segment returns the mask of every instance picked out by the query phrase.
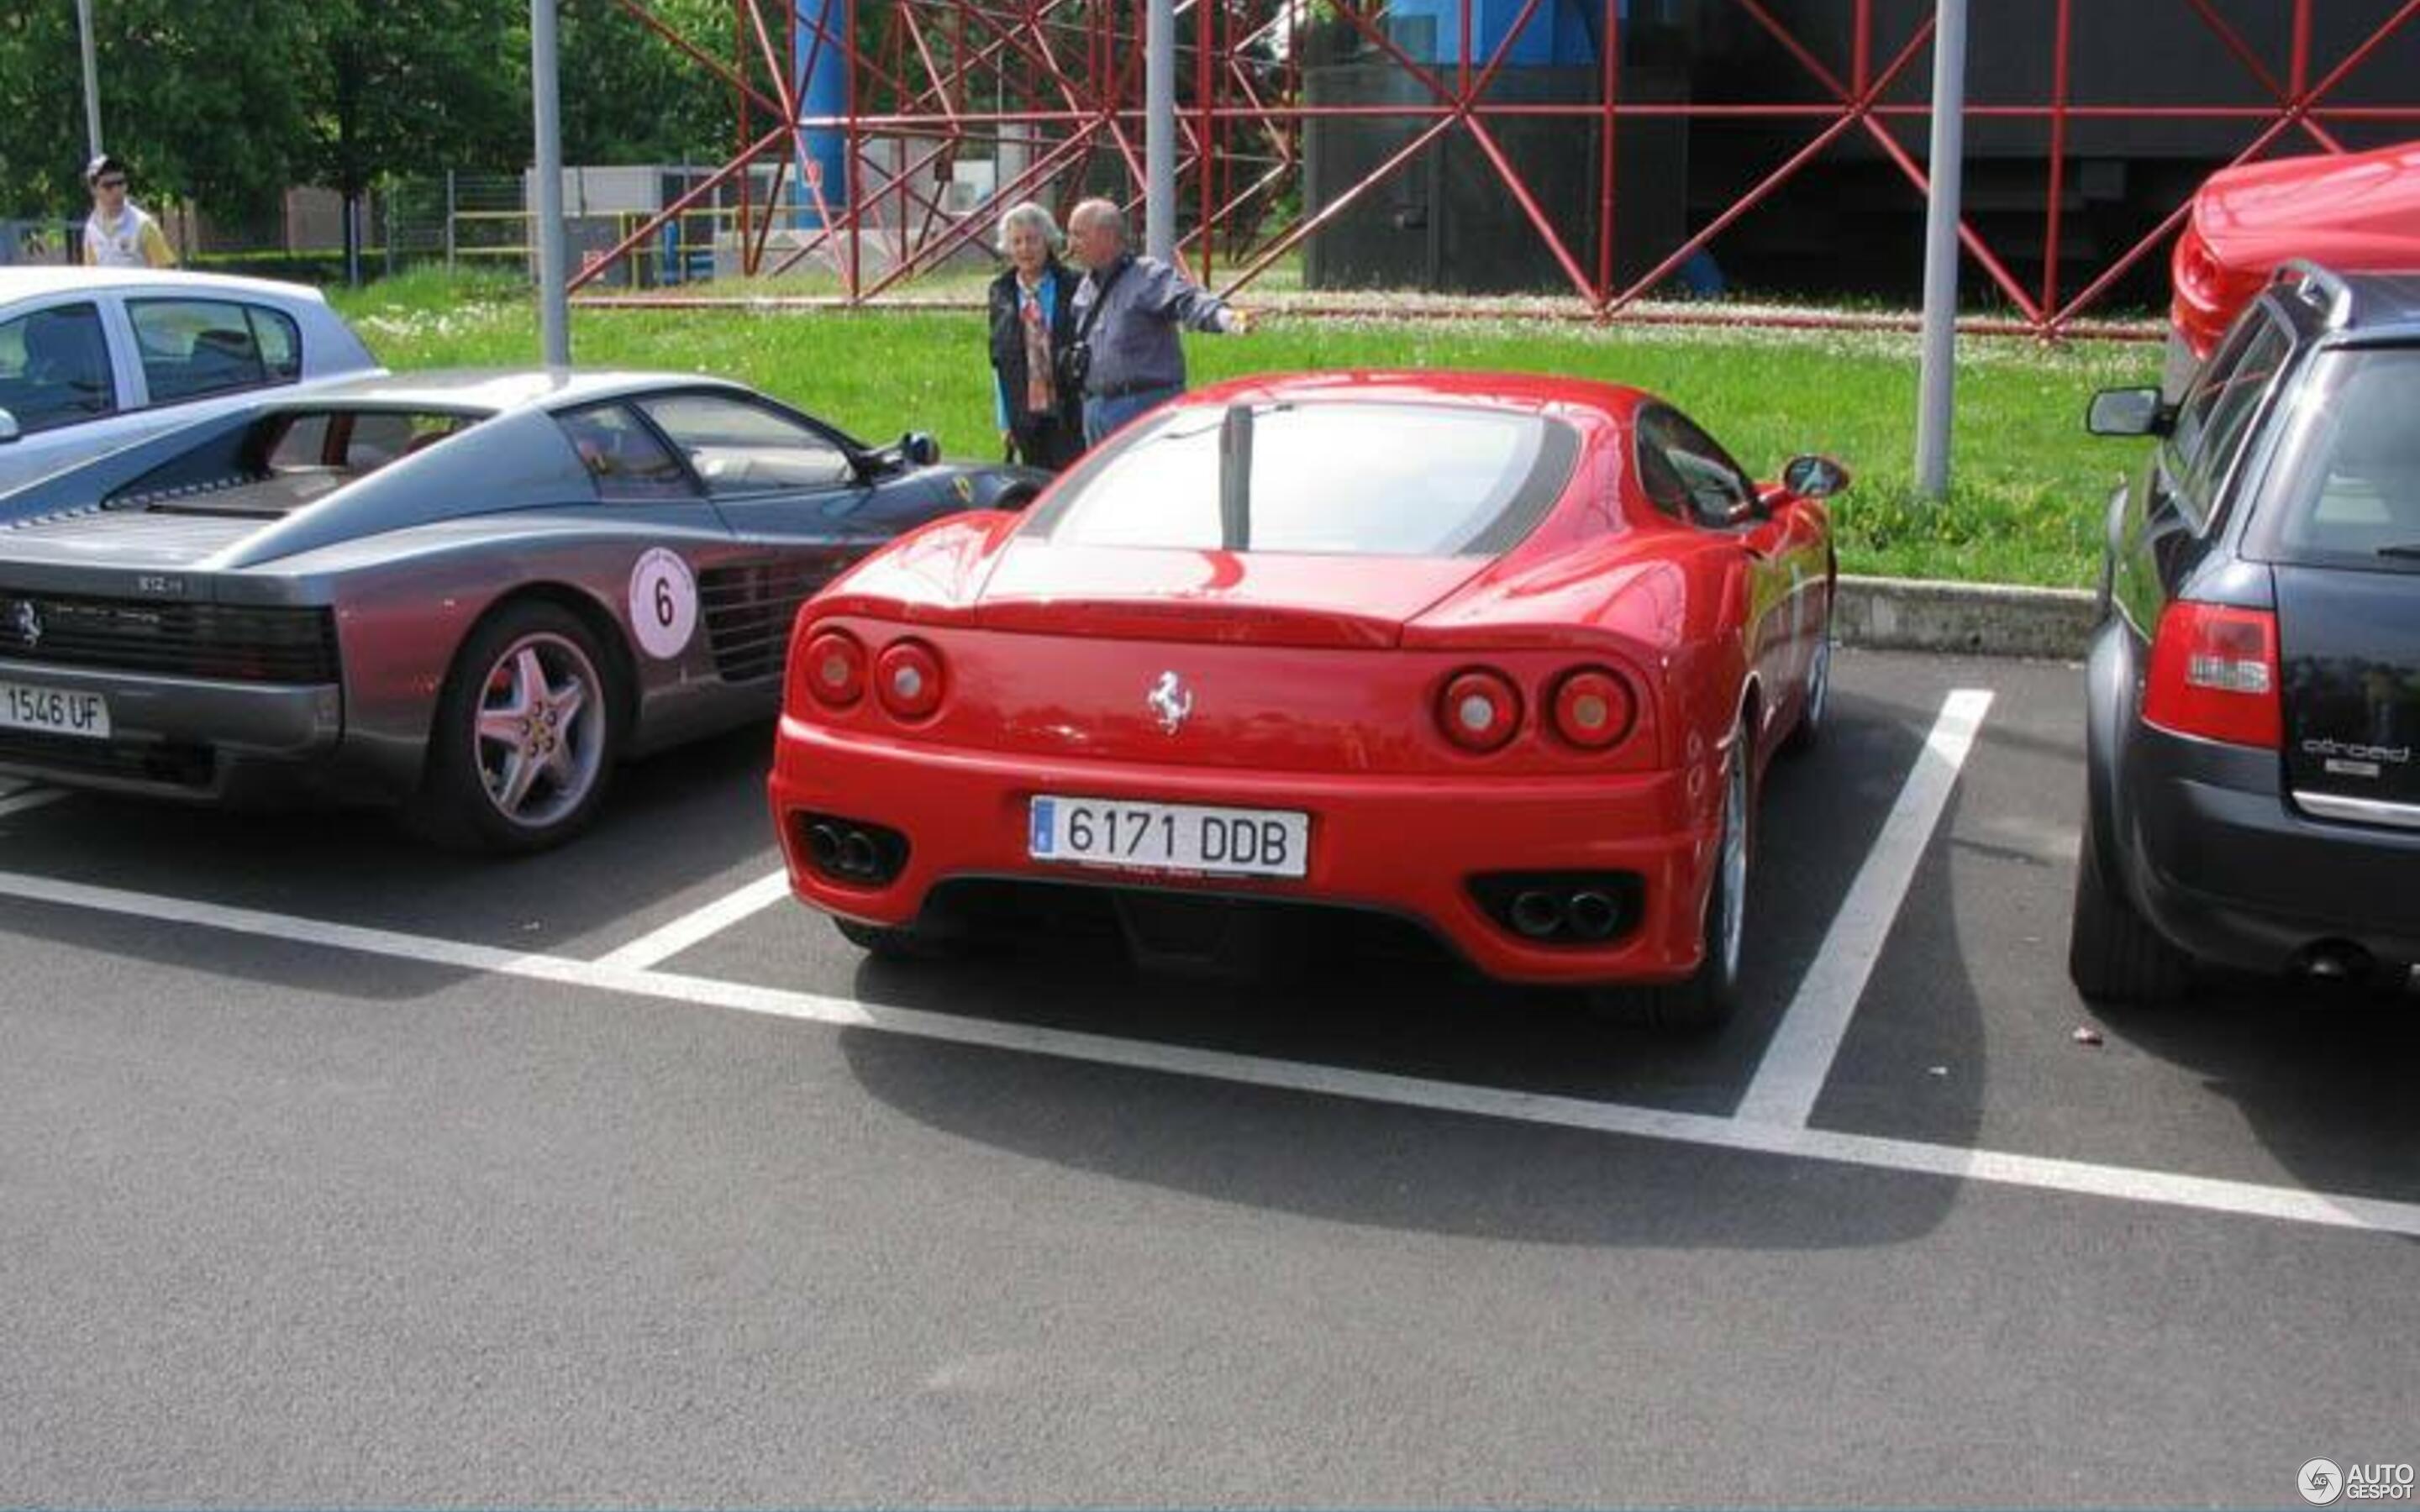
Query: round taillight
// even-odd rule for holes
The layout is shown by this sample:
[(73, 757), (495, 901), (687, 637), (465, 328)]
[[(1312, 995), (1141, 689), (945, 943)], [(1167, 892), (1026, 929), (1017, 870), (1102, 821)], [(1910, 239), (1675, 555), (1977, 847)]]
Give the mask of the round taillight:
[(863, 692), (866, 659), (863, 648), (854, 637), (843, 632), (827, 630), (813, 637), (805, 651), (804, 673), (808, 687), (818, 702), (836, 709), (855, 703)]
[(1603, 749), (1616, 744), (1629, 732), (1634, 716), (1634, 702), (1625, 683), (1612, 673), (1597, 669), (1583, 669), (1564, 675), (1556, 686), (1551, 705), (1553, 724), (1559, 735), (1571, 744), (1589, 749)]
[(1506, 677), (1491, 671), (1478, 670), (1458, 673), (1446, 684), (1436, 714), (1446, 736), (1460, 748), (1476, 752), (1495, 751), (1510, 740), (1519, 723), (1521, 707), (1518, 692)]
[(923, 642), (911, 640), (893, 642), (881, 653), (876, 663), (875, 683), (877, 696), (890, 713), (903, 719), (916, 719), (930, 716), (939, 705), (943, 692), (943, 671), (938, 653)]

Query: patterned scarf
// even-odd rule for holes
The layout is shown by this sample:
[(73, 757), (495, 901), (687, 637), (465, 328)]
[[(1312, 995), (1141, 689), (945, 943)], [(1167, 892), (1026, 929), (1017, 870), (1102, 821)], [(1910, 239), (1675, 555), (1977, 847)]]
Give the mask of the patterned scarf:
[(1030, 414), (1047, 415), (1057, 409), (1049, 330), (1042, 310), (1037, 288), (1027, 287), (1019, 281), (1019, 311), (1023, 332), (1027, 372), (1025, 408)]

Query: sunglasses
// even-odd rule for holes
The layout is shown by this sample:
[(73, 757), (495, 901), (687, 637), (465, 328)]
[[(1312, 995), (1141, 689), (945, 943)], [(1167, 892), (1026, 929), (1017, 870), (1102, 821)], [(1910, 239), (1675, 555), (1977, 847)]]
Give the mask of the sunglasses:
[(127, 187), (128, 181), (125, 177), (107, 177), (96, 181), (96, 187), (103, 189), (123, 189)]

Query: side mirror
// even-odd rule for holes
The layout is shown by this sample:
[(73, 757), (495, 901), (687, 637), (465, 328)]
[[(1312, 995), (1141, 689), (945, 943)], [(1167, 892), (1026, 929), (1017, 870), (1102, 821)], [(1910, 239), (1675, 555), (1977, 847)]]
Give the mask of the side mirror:
[(6, 409), (0, 409), (0, 445), (18, 440), (22, 434), (20, 425), (13, 414)]
[(1792, 458), (1785, 467), (1782, 477), (1783, 485), (1793, 494), (1807, 499), (1824, 499), (1845, 491), (1851, 485), (1851, 475), (1845, 467), (1830, 457), (1818, 455), (1804, 455)]
[(899, 444), (900, 455), (911, 466), (923, 467), (936, 464), (940, 459), (940, 450), (937, 440), (930, 433), (909, 432), (904, 434)]
[(2093, 397), (2086, 415), (2086, 429), (2092, 435), (2105, 437), (2137, 437), (2165, 434), (2173, 421), (2173, 414), (2164, 405), (2157, 388), (2103, 390)]

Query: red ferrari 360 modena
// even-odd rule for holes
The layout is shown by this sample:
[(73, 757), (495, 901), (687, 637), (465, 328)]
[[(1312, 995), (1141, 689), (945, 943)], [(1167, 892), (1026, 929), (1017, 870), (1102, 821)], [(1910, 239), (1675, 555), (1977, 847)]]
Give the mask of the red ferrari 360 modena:
[(1736, 994), (1758, 781), (1775, 751), (1813, 738), (1825, 706), (1834, 561), (1824, 498), (1848, 481), (1828, 458), (1799, 457), (1777, 484), (1757, 484), (1682, 412), (1636, 390), (1544, 377), (1404, 373), (1257, 377), (1194, 393), (1134, 424), (1086, 458), (1025, 512), (956, 515), (874, 554), (802, 609), (794, 631), (770, 794), (795, 890), (867, 949), (915, 956), (956, 940), (987, 897), (1107, 899), (1147, 957), (1218, 939), (1218, 918), (1299, 903), (1367, 910), (1413, 921), (1496, 979), (1632, 988), (1661, 1022), (1706, 1026), (1727, 1016)]

